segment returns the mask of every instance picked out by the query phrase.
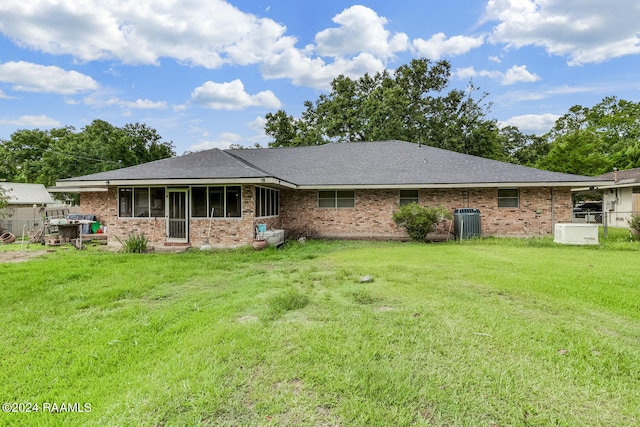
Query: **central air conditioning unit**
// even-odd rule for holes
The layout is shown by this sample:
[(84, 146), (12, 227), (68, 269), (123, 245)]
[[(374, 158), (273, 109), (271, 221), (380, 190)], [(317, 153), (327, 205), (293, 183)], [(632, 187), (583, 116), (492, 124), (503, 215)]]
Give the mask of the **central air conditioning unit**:
[(598, 224), (568, 223), (561, 223), (555, 225), (554, 241), (555, 243), (579, 245), (595, 245), (599, 244), (598, 239)]

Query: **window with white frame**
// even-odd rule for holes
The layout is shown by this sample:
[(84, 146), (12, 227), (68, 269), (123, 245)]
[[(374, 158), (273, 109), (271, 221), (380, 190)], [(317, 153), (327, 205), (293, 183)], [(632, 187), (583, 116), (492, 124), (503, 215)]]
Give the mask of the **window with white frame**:
[(519, 208), (519, 188), (509, 188), (507, 189), (498, 189), (498, 207), (513, 208)]
[(318, 206), (321, 208), (350, 208), (355, 206), (355, 194), (354, 190), (322, 190), (318, 192)]
[(165, 187), (123, 187), (118, 189), (118, 211), (119, 217), (124, 218), (130, 217), (145, 218), (163, 217), (165, 214)]
[(400, 190), (400, 206), (408, 205), (409, 204), (414, 203), (418, 203), (418, 190), (416, 189), (414, 190)]
[(279, 216), (279, 192), (278, 190), (262, 187), (256, 187), (255, 208), (255, 213), (256, 217), (260, 217)]
[(213, 186), (211, 187), (191, 187), (191, 216), (195, 218), (206, 218), (211, 217), (215, 218), (230, 217), (241, 217), (241, 186)]

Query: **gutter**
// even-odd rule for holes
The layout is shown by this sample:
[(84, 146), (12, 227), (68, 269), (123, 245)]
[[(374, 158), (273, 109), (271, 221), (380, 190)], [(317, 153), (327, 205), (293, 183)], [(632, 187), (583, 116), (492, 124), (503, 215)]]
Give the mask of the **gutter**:
[(105, 192), (109, 187), (118, 186), (167, 186), (165, 187), (178, 186), (211, 185), (233, 185), (252, 184), (259, 185), (276, 186), (288, 188), (297, 188), (294, 184), (272, 177), (264, 177), (260, 178), (211, 178), (189, 179), (151, 179), (129, 180), (103, 180), (81, 181), (60, 181), (56, 182), (56, 186), (48, 188), (48, 191), (55, 192)]
[(302, 190), (347, 189), (420, 189), (427, 188), (431, 189), (454, 188), (502, 188), (525, 187), (568, 187), (585, 186), (597, 188), (603, 188), (603, 184), (606, 185), (610, 183), (609, 181), (599, 181), (587, 182), (583, 181), (573, 182), (500, 182), (478, 183), (437, 183), (389, 184), (339, 184), (299, 185), (294, 188)]

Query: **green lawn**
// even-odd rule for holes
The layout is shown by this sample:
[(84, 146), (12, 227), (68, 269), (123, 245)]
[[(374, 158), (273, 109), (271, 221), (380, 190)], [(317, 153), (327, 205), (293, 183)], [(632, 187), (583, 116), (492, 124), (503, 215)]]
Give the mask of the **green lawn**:
[[(626, 241), (627, 234), (614, 234), (599, 247), (559, 246), (547, 239), (491, 239), (440, 244), (308, 241), (306, 245), (289, 243), (282, 249), (193, 252), (178, 254), (121, 254), (91, 248), (85, 251), (60, 250), (24, 263), (0, 264), (0, 401), (39, 404), (38, 413), (0, 413), (0, 425), (119, 426), (245, 425), (256, 426), (402, 426), (530, 426), (624, 426), (638, 424), (640, 412), (640, 243)], [(89, 403), (91, 412), (42, 412), (44, 403), (78, 409)], [(359, 283), (362, 276), (372, 276), (372, 283)]]

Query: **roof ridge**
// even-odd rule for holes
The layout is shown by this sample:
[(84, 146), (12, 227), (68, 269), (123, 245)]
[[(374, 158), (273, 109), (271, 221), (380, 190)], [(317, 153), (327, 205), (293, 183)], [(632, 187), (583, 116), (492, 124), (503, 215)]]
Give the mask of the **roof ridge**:
[(268, 175), (275, 176), (274, 174), (268, 171), (262, 169), (248, 161), (244, 159), (233, 154), (234, 149), (224, 149), (226, 150), (221, 150), (222, 152), (243, 164), (257, 171)]

